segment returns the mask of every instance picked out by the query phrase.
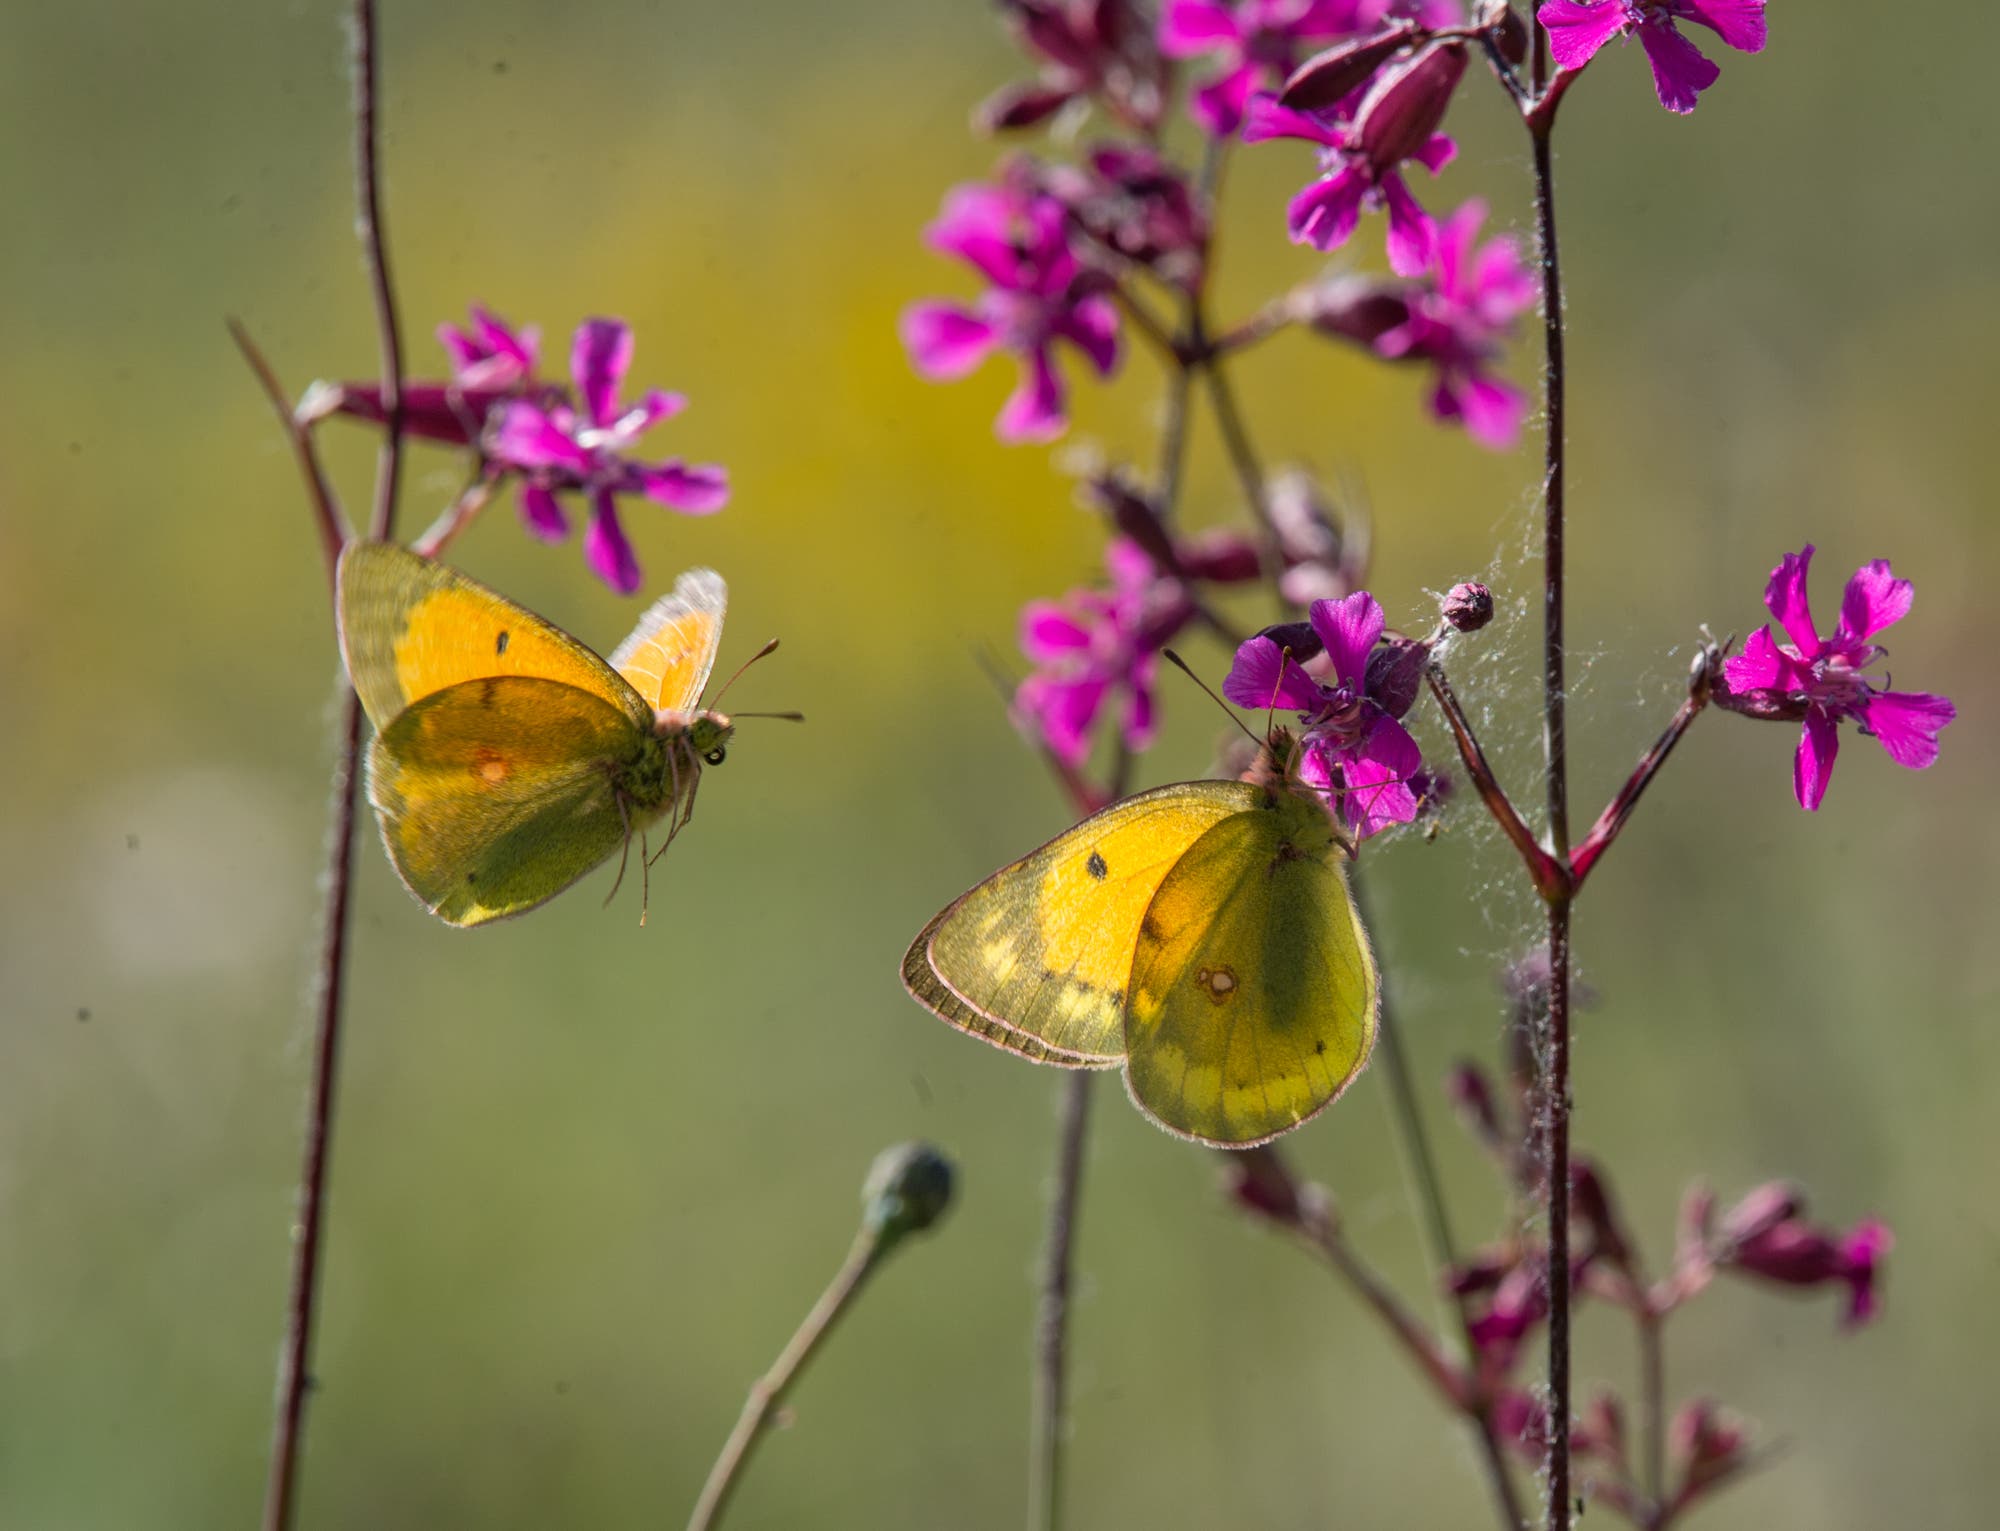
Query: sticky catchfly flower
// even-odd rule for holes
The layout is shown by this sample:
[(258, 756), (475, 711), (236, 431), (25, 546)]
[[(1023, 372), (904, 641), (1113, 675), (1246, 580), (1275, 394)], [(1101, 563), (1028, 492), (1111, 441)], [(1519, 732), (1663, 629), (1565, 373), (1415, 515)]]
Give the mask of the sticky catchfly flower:
[(1064, 388), (1052, 355), (1059, 340), (1079, 350), (1098, 374), (1109, 376), (1119, 360), (1118, 314), (1107, 293), (1110, 278), (1081, 264), (1069, 244), (1067, 215), (1061, 201), (1032, 185), (1031, 172), (1015, 167), (999, 185), (974, 184), (949, 192), (940, 218), (925, 234), (931, 247), (970, 262), (992, 285), (972, 307), (933, 300), (912, 305), (902, 316), (902, 337), (917, 370), (934, 379), (953, 379), (969, 373), (997, 348), (1014, 352), (1022, 361), (1023, 379), (998, 416), (996, 433), (1009, 442), (1050, 441), (1067, 426)]
[(1302, 45), (1344, 37), (1373, 24), (1384, 10), (1381, 0), (1239, 0), (1234, 5), (1211, 0), (1167, 0), (1159, 22), (1160, 51), (1177, 59), (1216, 54), (1222, 70), (1193, 90), (1189, 105), (1193, 117), (1217, 137), (1232, 135), (1242, 123), (1245, 107), (1253, 91), (1274, 88), (1292, 69)]
[(1074, 767), (1088, 754), (1095, 722), (1120, 691), (1125, 696), (1121, 725), (1125, 745), (1137, 752), (1151, 743), (1156, 727), (1154, 688), (1159, 652), (1194, 615), (1194, 606), (1181, 580), (1159, 574), (1155, 560), (1130, 539), (1116, 538), (1106, 547), (1111, 586), (1072, 591), (1060, 601), (1031, 601), (1021, 614), (1020, 647), (1037, 668), (1018, 687), (1015, 699), (1016, 718), (1039, 737), (1059, 760)]
[[(400, 390), (400, 421), (403, 434), (459, 446), (477, 445), (495, 411), (513, 399), (541, 391), (533, 376), (539, 349), (539, 330), (531, 325), (515, 330), (485, 307), (473, 305), (467, 329), (444, 323), (435, 332), (451, 360), (451, 377), (444, 381), (416, 379), (404, 382)], [(317, 382), (309, 388), (294, 414), (303, 425), (337, 414), (378, 424), (387, 423), (380, 383), (337, 383)]]
[(630, 328), (617, 320), (591, 319), (579, 326), (573, 341), (571, 369), (581, 410), (566, 401), (518, 400), (508, 405), (491, 440), (492, 461), (523, 474), (522, 515), (531, 532), (550, 541), (566, 537), (570, 524), (556, 496), (581, 491), (591, 499), (591, 520), (583, 543), (588, 563), (612, 588), (628, 594), (638, 590), (642, 577), (637, 557), (619, 522), (615, 497), (633, 493), (690, 515), (718, 511), (728, 499), (727, 473), (715, 465), (689, 465), (677, 459), (654, 463), (637, 462), (624, 455), (643, 433), (686, 407), (684, 396), (651, 389), (629, 408), (619, 405), (618, 394), (633, 354)]
[(1455, 142), (1437, 130), (1467, 64), (1460, 45), (1434, 44), (1380, 71), (1348, 118), (1338, 105), (1324, 110), (1295, 110), (1261, 94), (1250, 101), (1243, 136), (1246, 142), (1297, 137), (1320, 145), (1322, 175), (1293, 198), (1287, 212), (1292, 241), (1330, 252), (1350, 238), (1364, 209), (1383, 208), (1388, 218), (1387, 255), (1396, 274), (1416, 278), (1433, 262), (1437, 226), (1409, 190), (1399, 167), (1410, 159), (1436, 174), (1455, 156)]
[(1580, 71), (1611, 39), (1637, 34), (1649, 60), (1659, 100), (1666, 109), (1683, 114), (1693, 111), (1701, 92), (1714, 84), (1721, 70), (1678, 30), (1678, 22), (1693, 22), (1715, 31), (1729, 47), (1748, 53), (1761, 52), (1766, 42), (1765, 0), (1587, 0), (1546, 0), (1536, 15), (1549, 34), (1551, 53), (1560, 71)]
[(1887, 653), (1869, 640), (1907, 614), (1914, 599), (1911, 582), (1894, 578), (1886, 559), (1863, 565), (1846, 584), (1837, 628), (1831, 638), (1820, 638), (1807, 601), (1807, 575), (1814, 548), (1808, 543), (1798, 555), (1786, 555), (1770, 575), (1764, 603), (1790, 642), (1778, 642), (1769, 623), (1750, 636), (1742, 653), (1727, 660), (1715, 701), (1728, 709), (1768, 719), (1803, 719), (1804, 731), (1795, 757), (1794, 788), (1801, 807), (1815, 811), (1823, 800), (1839, 747), (1838, 725), (1847, 720), (1878, 739), (1894, 761), (1913, 770), (1927, 767), (1938, 757), (1938, 732), (1956, 716), (1954, 705), (1942, 695), (1881, 690), (1864, 671)]
[[(1310, 628), (1284, 641), (1263, 633), (1240, 645), (1222, 691), (1237, 705), (1258, 710), (1274, 708), (1298, 712), (1302, 723), (1302, 777), (1335, 797), (1344, 819), (1359, 839), (1416, 817), (1420, 802), (1410, 783), (1423, 766), (1419, 746), (1396, 718), (1409, 704), (1402, 682), (1407, 665), (1369, 662), (1386, 623), (1381, 606), (1364, 590), (1339, 601), (1316, 600), (1309, 609)], [(1331, 679), (1321, 680), (1308, 673), (1297, 656), (1316, 645), (1325, 653)]]

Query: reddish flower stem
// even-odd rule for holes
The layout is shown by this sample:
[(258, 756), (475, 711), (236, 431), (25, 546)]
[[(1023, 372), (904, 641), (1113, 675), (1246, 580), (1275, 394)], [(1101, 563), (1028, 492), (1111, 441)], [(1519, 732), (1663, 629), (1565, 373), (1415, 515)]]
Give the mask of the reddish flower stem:
[(1642, 757), (1629, 778), (1600, 815), (1571, 858), (1574, 885), (1580, 888), (1590, 871), (1615, 840), (1636, 807), (1638, 801), (1688, 728), (1710, 701), (1710, 671), (1717, 658), (1705, 650), (1690, 685), (1689, 694), (1662, 735)]
[[(342, 733), (334, 774), (335, 806), (308, 1107), (285, 1334), (279, 1372), (277, 1414), (262, 1524), (266, 1531), (287, 1531), (294, 1523), (319, 1286), (342, 1022), (362, 709), (351, 687), (343, 704)], [(378, 65), (374, 0), (356, 0), (354, 19), (355, 117), (358, 222), (375, 302), (382, 362), (385, 438), (378, 466), (371, 537), (384, 540), (392, 533), (401, 458), (401, 349), (389, 271), (382, 244), (377, 133)], [(308, 475), (316, 503), (322, 498), (323, 476)]]
[(1539, 893), (1547, 900), (1559, 895), (1568, 877), (1561, 863), (1542, 847), (1498, 782), (1462, 708), (1441, 667), (1434, 662), (1426, 667), (1425, 679), (1446, 720), (1468, 774), (1486, 807), (1520, 854)]
[(331, 585), (341, 548), (352, 534), (320, 460), (311, 430), (294, 419), (289, 396), (273, 369), (244, 326), (232, 317), (226, 321), (229, 332), (286, 432), (306, 486), (320, 536), (328, 580)]

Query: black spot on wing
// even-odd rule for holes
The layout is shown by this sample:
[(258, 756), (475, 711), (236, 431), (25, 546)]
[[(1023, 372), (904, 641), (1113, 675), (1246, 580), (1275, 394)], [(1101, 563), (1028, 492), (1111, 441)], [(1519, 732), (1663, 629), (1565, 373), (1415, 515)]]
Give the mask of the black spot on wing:
[(505, 655), (510, 639), (510, 632), (503, 630), (498, 635), (495, 648), (496, 656)]
[(1086, 864), (1089, 873), (1094, 879), (1103, 880), (1108, 874), (1108, 864), (1098, 851), (1093, 850), (1090, 855)]

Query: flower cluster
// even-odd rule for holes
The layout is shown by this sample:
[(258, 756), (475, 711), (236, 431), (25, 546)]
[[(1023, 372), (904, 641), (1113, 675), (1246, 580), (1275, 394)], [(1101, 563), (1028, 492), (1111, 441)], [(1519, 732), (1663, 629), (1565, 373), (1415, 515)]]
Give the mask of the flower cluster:
[[(1416, 790), (1423, 764), (1419, 747), (1399, 720), (1414, 703), (1427, 646), (1405, 640), (1380, 643), (1386, 625), (1383, 610), (1372, 595), (1360, 590), (1342, 601), (1317, 600), (1310, 606), (1308, 622), (1261, 633), (1240, 646), (1222, 691), (1230, 701), (1259, 711), (1282, 709), (1297, 712), (1301, 723), (1301, 775), (1308, 784), (1328, 793), (1357, 840), (1416, 818), (1421, 801)], [(1310, 673), (1305, 663), (1315, 658), (1322, 675)]]
[(1637, 35), (1646, 54), (1661, 105), (1680, 115), (1693, 111), (1699, 94), (1718, 80), (1720, 69), (1680, 32), (1677, 23), (1685, 20), (1711, 29), (1731, 48), (1750, 53), (1762, 51), (1766, 42), (1765, 0), (1545, 0), (1536, 15), (1549, 34), (1551, 55), (1561, 71), (1581, 71), (1610, 40)]
[[(728, 499), (727, 474), (719, 465), (690, 465), (679, 459), (646, 462), (629, 455), (641, 434), (685, 408), (685, 397), (651, 389), (627, 407), (618, 400), (634, 352), (631, 331), (621, 320), (589, 319), (578, 327), (572, 345), (570, 387), (536, 377), (540, 333), (533, 325), (514, 330), (491, 311), (474, 305), (468, 329), (443, 324), (436, 333), (452, 364), (449, 380), (412, 380), (401, 388), (400, 421), (406, 434), (478, 451), (485, 478), (520, 480), (522, 520), (532, 534), (549, 541), (565, 539), (571, 526), (558, 496), (580, 493), (591, 506), (583, 550), (592, 569), (619, 593), (633, 594), (643, 582), (638, 560), (619, 519), (617, 497), (635, 494), (685, 514), (710, 514)], [(382, 390), (376, 383), (318, 384), (309, 389), (294, 415), (305, 425), (338, 414), (379, 424), (387, 422)]]

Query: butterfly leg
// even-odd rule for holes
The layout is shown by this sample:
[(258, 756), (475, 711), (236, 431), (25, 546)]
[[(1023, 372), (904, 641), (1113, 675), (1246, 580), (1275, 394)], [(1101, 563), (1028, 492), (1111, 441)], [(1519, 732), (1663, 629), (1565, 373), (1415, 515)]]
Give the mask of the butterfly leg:
[[(614, 792), (614, 797), (619, 813), (623, 830), (623, 845), (618, 873), (613, 885), (606, 896), (603, 907), (609, 907), (621, 886), (626, 871), (632, 834), (630, 819), (626, 800), (623, 794)], [(644, 847), (642, 838), (642, 859), (644, 854)]]

